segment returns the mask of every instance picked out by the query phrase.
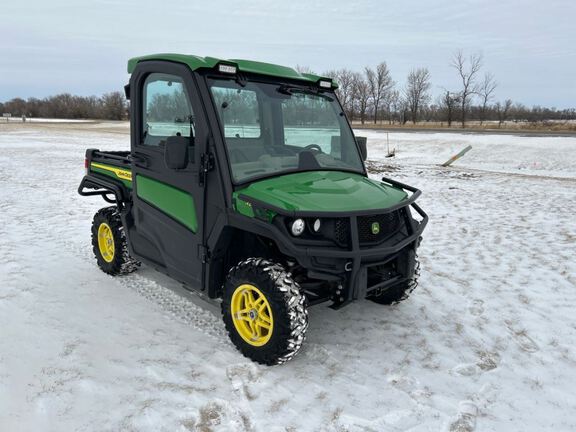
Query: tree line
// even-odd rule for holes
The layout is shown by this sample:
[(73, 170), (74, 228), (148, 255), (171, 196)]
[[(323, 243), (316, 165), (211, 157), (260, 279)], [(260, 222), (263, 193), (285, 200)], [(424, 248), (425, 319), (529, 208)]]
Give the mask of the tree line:
[(120, 92), (110, 92), (99, 97), (93, 96), (77, 96), (66, 93), (48, 97), (43, 99), (31, 98), (25, 100), (21, 98), (15, 98), (4, 103), (0, 103), (0, 112), (5, 113), (10, 113), (14, 116), (25, 116), (29, 118), (51, 118), (74, 119), (93, 119), (122, 120), (127, 118), (127, 110), (128, 106), (125, 96)]
[[(405, 124), (409, 122), (415, 124), (421, 121), (430, 122), (442, 122), (449, 126), (457, 122), (464, 128), (468, 121), (479, 121), (481, 125), (487, 121), (496, 121), (500, 127), (506, 121), (540, 122), (557, 120), (564, 121), (576, 119), (576, 108), (560, 109), (537, 106), (529, 107), (519, 103), (515, 103), (510, 99), (496, 100), (496, 91), (498, 84), (493, 74), (483, 71), (483, 60), (480, 54), (465, 55), (461, 50), (453, 55), (449, 65), (454, 72), (455, 84), (453, 88), (444, 88), (436, 98), (432, 98), (432, 83), (430, 71), (425, 67), (418, 67), (411, 70), (403, 83), (397, 83), (393, 80), (387, 62), (382, 62), (374, 68), (366, 67), (361, 71), (356, 71), (346, 68), (328, 71), (322, 75), (336, 79), (339, 86), (337, 91), (339, 98), (348, 117), (363, 124), (367, 122), (386, 122), (390, 124)], [(311, 72), (308, 67), (296, 67), (303, 72)]]
[[(345, 68), (324, 72), (325, 76), (334, 78), (339, 83), (338, 96), (348, 117), (363, 124), (367, 122), (397, 124), (425, 122), (439, 122), (451, 126), (456, 122), (465, 128), (467, 121), (484, 122), (496, 122), (500, 126), (507, 121), (536, 122), (576, 120), (576, 108), (560, 109), (537, 106), (529, 107), (509, 99), (497, 100), (496, 95), (498, 84), (493, 74), (483, 70), (483, 57), (479, 54), (465, 55), (463, 51), (458, 51), (451, 57), (450, 66), (454, 72), (454, 87), (444, 88), (433, 100), (432, 93), (432, 77), (427, 67), (418, 67), (411, 70), (403, 83), (396, 83), (392, 78), (387, 62), (382, 62), (375, 67), (365, 67), (361, 72)], [(33, 98), (25, 99), (17, 98), (0, 104), (0, 112), (19, 116), (53, 118), (122, 120), (128, 117), (128, 103), (121, 92), (111, 92), (100, 97), (92, 96), (87, 97), (62, 94), (41, 99)], [(300, 72), (311, 72), (309, 68), (296, 66)]]

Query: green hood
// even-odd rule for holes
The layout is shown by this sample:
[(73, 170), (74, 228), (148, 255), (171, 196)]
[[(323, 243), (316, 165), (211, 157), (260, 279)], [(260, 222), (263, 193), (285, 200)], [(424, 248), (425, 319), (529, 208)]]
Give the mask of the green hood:
[(403, 191), (354, 173), (331, 171), (315, 171), (296, 173), (262, 180), (251, 184), (247, 187), (234, 193), (237, 203), (237, 210), (243, 214), (252, 213), (246, 206), (240, 204), (237, 196), (243, 196), (255, 199), (287, 211), (349, 212), (387, 208), (398, 203), (407, 198), (407, 194)]

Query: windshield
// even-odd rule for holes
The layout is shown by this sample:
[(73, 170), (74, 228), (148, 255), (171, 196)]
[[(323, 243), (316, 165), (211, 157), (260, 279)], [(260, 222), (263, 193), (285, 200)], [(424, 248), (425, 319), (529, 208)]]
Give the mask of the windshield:
[(343, 113), (340, 105), (332, 93), (324, 94), (302, 87), (249, 81), (241, 84), (228, 80), (212, 79), (210, 83), (212, 95), (224, 129), (224, 135), (234, 183), (242, 183), (252, 179), (292, 172), (318, 170), (337, 170), (363, 173), (363, 167), (353, 135)]

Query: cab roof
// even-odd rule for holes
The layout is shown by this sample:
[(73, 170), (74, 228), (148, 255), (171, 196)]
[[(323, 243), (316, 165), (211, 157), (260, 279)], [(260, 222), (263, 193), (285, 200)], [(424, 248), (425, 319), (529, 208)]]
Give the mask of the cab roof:
[(202, 57), (193, 55), (189, 55), (169, 53), (155, 54), (131, 58), (128, 62), (127, 70), (130, 75), (133, 71), (138, 63), (144, 61), (167, 61), (185, 64), (193, 71), (200, 69), (210, 69), (214, 68), (221, 63), (229, 65), (235, 65), (240, 72), (251, 73), (296, 80), (317, 84), (319, 80), (324, 79), (332, 81), (332, 88), (337, 88), (337, 84), (329, 78), (318, 75), (306, 73), (301, 73), (290, 67), (256, 61), (239, 59), (223, 59), (211, 57)]

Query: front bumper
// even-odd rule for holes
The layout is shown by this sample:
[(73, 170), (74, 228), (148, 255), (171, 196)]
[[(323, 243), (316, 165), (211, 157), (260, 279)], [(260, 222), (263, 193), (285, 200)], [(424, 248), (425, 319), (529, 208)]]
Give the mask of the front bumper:
[[(357, 212), (344, 215), (349, 221), (349, 242), (347, 247), (316, 246), (311, 242), (301, 242), (272, 224), (259, 220), (253, 220), (253, 227), (257, 234), (274, 239), (281, 252), (297, 260), (299, 264), (308, 271), (308, 276), (314, 279), (332, 281), (338, 285), (337, 296), (333, 307), (341, 307), (350, 302), (363, 298), (374, 290), (383, 289), (411, 278), (414, 273), (416, 250), (420, 243), (422, 233), (428, 222), (428, 216), (414, 201), (421, 195), (421, 191), (408, 185), (384, 177), (383, 181), (395, 187), (411, 192), (409, 198), (394, 206), (369, 212)], [(403, 229), (376, 246), (368, 246), (361, 243), (358, 228), (358, 218), (371, 214), (385, 214), (400, 210), (405, 220)], [(267, 204), (241, 197), (251, 202), (253, 207), (267, 208)], [(244, 221), (245, 216), (234, 215), (230, 222), (235, 226), (234, 219), (242, 218), (238, 223), (239, 228)], [(285, 216), (295, 217), (311, 215), (302, 213), (291, 213)], [(419, 221), (413, 218), (410, 208), (422, 217)], [(276, 209), (271, 209), (280, 213), (284, 213)]]
[[(420, 223), (408, 216), (407, 235), (399, 234), (377, 246), (363, 247), (359, 243), (356, 216), (351, 216), (351, 247), (347, 250), (335, 250), (323, 248), (307, 248), (304, 253), (310, 258), (312, 270), (308, 273), (315, 278), (323, 279), (334, 267), (344, 270), (340, 274), (342, 278), (339, 289), (340, 293), (333, 306), (337, 308), (355, 300), (365, 298), (367, 294), (375, 290), (382, 290), (413, 277), (416, 260), (416, 251), (422, 239), (421, 235), (428, 221), (428, 216), (416, 203), (409, 204), (422, 218)], [(323, 268), (327, 274), (323, 275)], [(382, 277), (377, 276), (382, 273)]]

